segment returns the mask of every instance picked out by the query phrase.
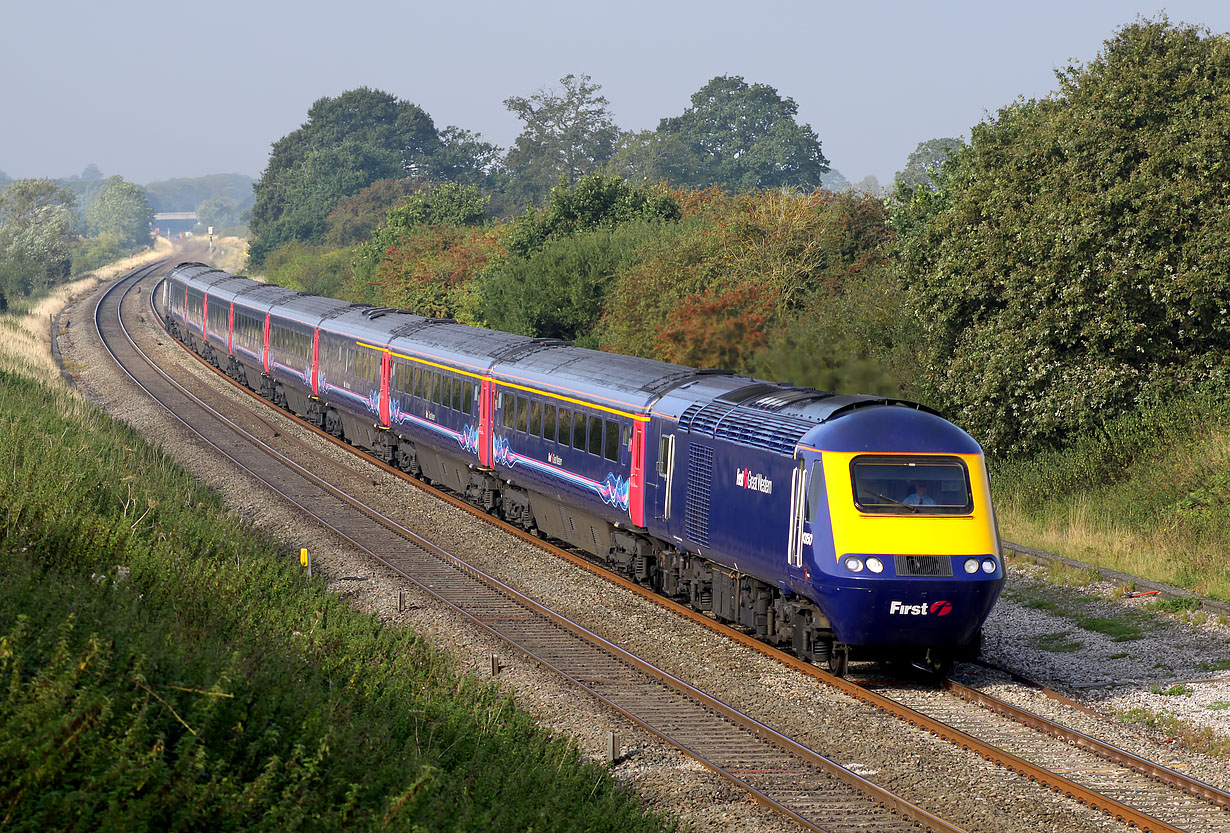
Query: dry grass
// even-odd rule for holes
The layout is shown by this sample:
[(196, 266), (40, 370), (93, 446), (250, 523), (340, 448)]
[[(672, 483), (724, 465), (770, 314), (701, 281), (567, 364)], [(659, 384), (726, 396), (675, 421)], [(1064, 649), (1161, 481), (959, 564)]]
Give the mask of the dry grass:
[(134, 268), (170, 254), (172, 250), (169, 242), (159, 238), (154, 249), (110, 264), (76, 281), (59, 286), (49, 295), (34, 302), (27, 313), (0, 315), (0, 369), (25, 374), (55, 385), (63, 385), (58, 369), (51, 355), (50, 336), (50, 320), (74, 297), (93, 289), (102, 281), (109, 280)]

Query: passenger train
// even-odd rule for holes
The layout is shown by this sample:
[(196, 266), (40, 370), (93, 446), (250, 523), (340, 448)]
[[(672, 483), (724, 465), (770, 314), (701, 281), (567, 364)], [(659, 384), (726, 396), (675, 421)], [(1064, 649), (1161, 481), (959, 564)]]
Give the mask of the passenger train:
[(984, 454), (972, 437), (924, 406), (890, 398), (832, 393), (581, 348), (557, 339), (531, 338), (296, 291), (187, 262), (170, 271), (155, 293), (154, 306), (169, 332), (224, 372), (276, 404), (410, 474), (445, 487), (514, 524), (588, 552), (631, 579), (841, 674), (850, 657), (902, 659), (935, 672), (978, 651), (982, 626), (1002, 588), (1004, 573)]

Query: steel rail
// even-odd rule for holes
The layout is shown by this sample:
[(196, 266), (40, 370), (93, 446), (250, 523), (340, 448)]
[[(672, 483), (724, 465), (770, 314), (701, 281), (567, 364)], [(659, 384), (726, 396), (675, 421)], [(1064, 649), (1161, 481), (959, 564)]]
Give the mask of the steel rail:
[[(425, 483), (335, 437), (292, 414), (278, 409), (284, 416), (331, 443), (474, 516), (622, 588), (837, 689), (884, 712), (971, 751), (981, 757), (1081, 803), (1101, 811), (1136, 828), (1151, 833), (1181, 833), (1185, 831), (1079, 783), (975, 737), (890, 698), (824, 670), (627, 579), (586, 558), (559, 547), (495, 517), (445, 491)], [(1138, 759), (1147, 765), (1137, 771), (1222, 807), (1224, 792), (1157, 764)], [(1005, 703), (1003, 708), (1029, 716), (1020, 721), (1060, 738), (1072, 730)], [(227, 376), (190, 349), (188, 354), (239, 390), (268, 407), (276, 407), (250, 389)], [(1081, 746), (1095, 753), (1100, 741), (1089, 738)], [(1113, 761), (1116, 748), (1106, 743), (1107, 758)], [(1123, 765), (1136, 769), (1123, 759)]]
[[(478, 580), (618, 660), (701, 705), (709, 711), (818, 768), (832, 778), (869, 796), (871, 800), (912, 825), (920, 824), (939, 833), (960, 833), (960, 829), (950, 824), (731, 707), (540, 604), (462, 560), (333, 486), (252, 435), (246, 435), (246, 440), (295, 470), (298, 474), (434, 556)], [(175, 418), (246, 471), (269, 485), (273, 490), (345, 540), (391, 568), (495, 636), (507, 642), (596, 697), (649, 732), (680, 749), (714, 771), (748, 791), (752, 797), (809, 829), (822, 830), (817, 825), (750, 783), (743, 777), (707, 757), (702, 751), (682, 743), (563, 666), (535, 653), (511, 640), (487, 618), (469, 611), (322, 516), (319, 510), (281, 489), (225, 449), (215, 443), (177, 414), (125, 367), (125, 372), (153, 398), (170, 411)], [(160, 368), (137, 344), (120, 317), (119, 324), (135, 352), (167, 382), (234, 431), (247, 433)], [(101, 300), (96, 315), (96, 323), (102, 307)]]

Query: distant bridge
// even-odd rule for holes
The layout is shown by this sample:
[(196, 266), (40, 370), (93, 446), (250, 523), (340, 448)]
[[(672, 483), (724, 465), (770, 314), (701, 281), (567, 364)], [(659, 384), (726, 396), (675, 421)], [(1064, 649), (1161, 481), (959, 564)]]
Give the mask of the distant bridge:
[(159, 229), (160, 234), (167, 237), (192, 230), (196, 226), (198, 219), (197, 214), (193, 211), (187, 212), (159, 212), (154, 214), (154, 226)]

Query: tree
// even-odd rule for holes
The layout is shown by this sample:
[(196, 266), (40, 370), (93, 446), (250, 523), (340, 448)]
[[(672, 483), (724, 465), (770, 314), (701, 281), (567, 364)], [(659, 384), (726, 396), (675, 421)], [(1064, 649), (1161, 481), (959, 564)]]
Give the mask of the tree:
[(321, 98), (310, 107), (306, 124), (274, 143), (267, 168), (255, 186), (256, 201), (250, 226), (255, 238), (250, 248), (250, 261), (259, 266), (275, 247), (292, 240), (316, 241), (327, 231), (325, 219), (340, 199), (354, 194), (378, 179), (430, 175), (441, 142), (430, 116), (415, 104), (397, 99), (390, 94), (364, 87), (346, 92), (336, 98)]
[(67, 276), (71, 267), (71, 248), (76, 236), (75, 198), (71, 191), (46, 179), (26, 179), (16, 181), (0, 192), (0, 285), (8, 298), (42, 292)]
[(572, 188), (561, 184), (551, 190), (548, 203), (541, 211), (531, 209), (515, 221), (506, 242), (510, 254), (524, 257), (541, 248), (550, 239), (604, 227), (609, 228), (634, 220), (677, 221), (681, 215), (680, 207), (670, 195), (644, 186), (634, 186), (619, 176), (596, 172), (583, 177)]
[(781, 97), (773, 87), (763, 84), (749, 85), (741, 76), (717, 76), (690, 97), (692, 106), (679, 116), (661, 120), (657, 131), (666, 139), (675, 138), (678, 143), (663, 164), (663, 173), (677, 184), (698, 187), (720, 184), (740, 190), (796, 185), (811, 189), (820, 185), (822, 176), (829, 168), (816, 133), (807, 124), (799, 125), (795, 120), (798, 108), (793, 99)]
[(455, 126), (448, 126), (439, 133), (440, 147), (434, 156), (433, 167), (435, 178), (458, 183), (478, 186), (488, 184), (501, 170), (502, 148), (481, 140), (481, 135)]
[(608, 108), (608, 100), (600, 94), (601, 86), (593, 83), (588, 75), (570, 75), (561, 78), (562, 92), (540, 89), (528, 98), (515, 96), (504, 100), (505, 107), (524, 123), (524, 128), (507, 155), (505, 163), (511, 177), (510, 189), (527, 204), (536, 204), (547, 196), (551, 188), (561, 181), (570, 183), (595, 170), (612, 156), (619, 133)]
[(895, 175), (895, 187), (899, 190), (903, 189), (913, 190), (920, 187), (935, 189), (935, 183), (933, 175), (937, 174), (949, 158), (966, 146), (960, 138), (933, 138), (932, 139), (920, 142), (909, 156), (904, 169)]
[(123, 248), (137, 248), (149, 244), (149, 230), (152, 224), (153, 214), (144, 191), (140, 186), (124, 181), (120, 176), (112, 176), (106, 181), (86, 210), (85, 219), (88, 230), (95, 236), (110, 236), (116, 238)]
[(420, 180), (406, 178), (380, 179), (353, 195), (338, 202), (326, 218), (326, 231), (323, 242), (335, 246), (345, 246), (370, 240), (372, 234), (387, 218), (388, 212), (412, 194), (428, 188), (428, 184)]
[(1018, 100), (972, 130), (970, 145), (941, 169), (934, 191), (919, 189), (897, 203), (893, 219), (903, 242), (898, 260), (910, 287), (913, 312), (926, 328), (928, 355), (920, 392), (994, 452), (1028, 452), (1059, 444), (1075, 433), (1099, 429), (1109, 418), (1204, 387), (1230, 389), (1230, 204), (1230, 170), (1225, 163), (1225, 127), (1230, 99), (1230, 41), (1194, 27), (1173, 26), (1164, 18), (1123, 26), (1092, 62), (1059, 70), (1059, 93), (1045, 100)]
[(221, 229), (232, 229), (239, 225), (240, 208), (233, 200), (223, 197), (213, 197), (198, 205), (195, 212), (197, 216), (199, 226), (207, 229), (213, 226), (215, 233), (221, 233)]

